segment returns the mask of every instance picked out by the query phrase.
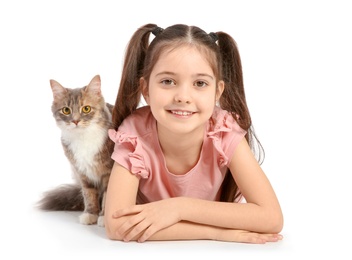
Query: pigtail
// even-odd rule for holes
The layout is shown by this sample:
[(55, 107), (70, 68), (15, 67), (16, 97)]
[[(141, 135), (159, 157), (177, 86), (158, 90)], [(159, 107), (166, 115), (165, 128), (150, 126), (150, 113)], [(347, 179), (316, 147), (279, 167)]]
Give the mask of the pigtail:
[(149, 44), (149, 38), (150, 34), (157, 26), (154, 24), (147, 24), (136, 31), (128, 44), (124, 60), (124, 64), (118, 93), (112, 115), (113, 125), (116, 131), (124, 119), (136, 110), (141, 98), (141, 93), (139, 83), (140, 77), (142, 76), (144, 60)]
[[(264, 151), (262, 146), (255, 134), (253, 129), (251, 117), (247, 105), (243, 81), (242, 65), (240, 55), (235, 41), (231, 36), (223, 32), (216, 33), (218, 39), (217, 43), (219, 47), (221, 55), (221, 63), (222, 77), (225, 83), (225, 89), (219, 101), (221, 107), (226, 110), (232, 112), (235, 120), (237, 121), (241, 128), (247, 131), (247, 133), (245, 137), (257, 159), (260, 164), (263, 160)], [(228, 170), (223, 183), (221, 196), (220, 200), (229, 202), (238, 201), (242, 198), (242, 194), (232, 176), (231, 172)]]
[(223, 32), (217, 32), (218, 40), (218, 45), (220, 49), (220, 53), (222, 54), (222, 67), (223, 79), (225, 83), (225, 89), (220, 100), (220, 104), (222, 108), (228, 111), (232, 112), (238, 116), (238, 118), (235, 118), (243, 129), (248, 130), (251, 125), (251, 118), (247, 107), (245, 94), (243, 80), (242, 65), (239, 52), (236, 43), (231, 36)]
[(246, 139), (257, 157), (258, 162), (262, 163), (264, 156), (264, 150), (255, 133), (252, 124), (252, 122), (246, 100), (243, 78), (242, 65), (240, 55), (235, 41), (231, 36), (223, 32), (217, 32), (218, 40), (218, 45), (220, 49), (220, 53), (222, 54), (222, 72), (226, 87), (219, 102), (222, 108), (233, 113), (235, 119), (241, 127), (243, 129), (247, 131)]

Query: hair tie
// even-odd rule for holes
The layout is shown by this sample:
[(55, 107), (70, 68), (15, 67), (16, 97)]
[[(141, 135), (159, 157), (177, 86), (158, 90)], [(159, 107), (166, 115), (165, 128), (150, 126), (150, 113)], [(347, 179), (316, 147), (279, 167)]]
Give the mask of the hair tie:
[(158, 36), (161, 32), (163, 32), (164, 29), (163, 29), (159, 27), (155, 27), (152, 31), (152, 33), (154, 36)]
[(218, 37), (216, 33), (212, 32), (208, 34), (210, 35), (209, 36), (213, 39), (214, 42), (218, 41)]

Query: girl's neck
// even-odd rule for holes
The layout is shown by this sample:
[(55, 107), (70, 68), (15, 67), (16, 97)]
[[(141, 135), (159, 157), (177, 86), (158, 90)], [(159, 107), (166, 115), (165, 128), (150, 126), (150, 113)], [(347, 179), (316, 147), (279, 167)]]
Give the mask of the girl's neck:
[(163, 130), (158, 128), (158, 136), (161, 149), (162, 149), (168, 170), (174, 174), (179, 174), (179, 175), (187, 173), (190, 170), (196, 165), (199, 159), (204, 138), (204, 134), (205, 128), (201, 128), (191, 133), (185, 134), (181, 134), (183, 135), (163, 131)]

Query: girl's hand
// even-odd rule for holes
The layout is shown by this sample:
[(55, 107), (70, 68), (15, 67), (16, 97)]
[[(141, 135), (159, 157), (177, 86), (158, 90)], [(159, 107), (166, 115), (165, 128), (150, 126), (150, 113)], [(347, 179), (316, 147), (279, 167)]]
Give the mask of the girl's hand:
[(120, 226), (117, 232), (122, 236), (124, 241), (129, 241), (136, 238), (140, 242), (144, 242), (154, 234), (160, 230), (170, 226), (180, 221), (180, 216), (177, 210), (181, 205), (176, 205), (178, 201), (177, 198), (172, 198), (140, 205), (134, 205), (117, 211), (113, 214), (113, 218), (119, 218), (125, 216), (129, 216), (126, 222)]
[(242, 230), (224, 229), (220, 229), (217, 233), (215, 240), (221, 241), (232, 242), (250, 243), (253, 244), (263, 244), (267, 242), (277, 242), (283, 239), (283, 236), (280, 234), (264, 234), (258, 233)]

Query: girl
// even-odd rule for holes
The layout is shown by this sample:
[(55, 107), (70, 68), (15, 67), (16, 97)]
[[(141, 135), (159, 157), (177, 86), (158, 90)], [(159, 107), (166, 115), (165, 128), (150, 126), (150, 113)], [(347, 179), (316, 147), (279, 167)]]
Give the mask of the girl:
[[(114, 130), (109, 131), (110, 139), (116, 143), (112, 157), (115, 161), (107, 190), (105, 224), (107, 234), (110, 239), (126, 241), (208, 239), (227, 241), (255, 243), (263, 243), (282, 239), (283, 216), (276, 195), (253, 153), (255, 136), (251, 128), (251, 118), (246, 104), (240, 57), (235, 42), (228, 34), (221, 32), (207, 34), (198, 27), (179, 24), (168, 27), (164, 30), (153, 24), (147, 24), (136, 31), (129, 43), (126, 53), (120, 86), (113, 113)], [(142, 94), (148, 106), (138, 107)], [(156, 37), (149, 43), (150, 32)]]

